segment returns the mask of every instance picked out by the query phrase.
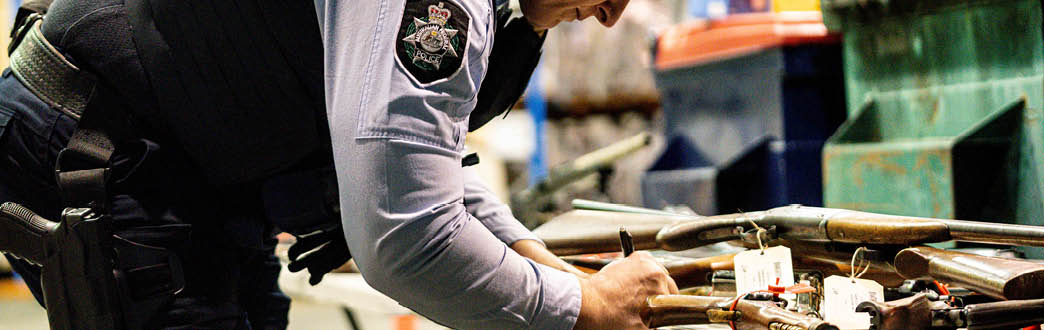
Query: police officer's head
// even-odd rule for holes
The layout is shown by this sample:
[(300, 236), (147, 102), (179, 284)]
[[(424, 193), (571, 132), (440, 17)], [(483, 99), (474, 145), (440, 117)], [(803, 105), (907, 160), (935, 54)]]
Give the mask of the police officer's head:
[(593, 16), (602, 24), (607, 27), (613, 26), (618, 20), (630, 0), (520, 0), (521, 8), (526, 19), (537, 29), (548, 29), (564, 21), (583, 20)]

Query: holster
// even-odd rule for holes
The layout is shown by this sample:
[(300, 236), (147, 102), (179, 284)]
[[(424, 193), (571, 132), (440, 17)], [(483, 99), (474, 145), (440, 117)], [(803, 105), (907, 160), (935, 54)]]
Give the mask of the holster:
[(107, 188), (110, 179), (111, 157), (116, 149), (103, 123), (111, 123), (113, 115), (98, 107), (95, 79), (66, 60), (41, 34), (39, 19), (28, 17), (16, 28), (10, 67), (21, 83), (52, 108), (78, 120), (78, 127), (57, 159), (56, 178), (66, 206), (59, 222), (48, 220), (21, 206), (10, 202), (0, 205), (0, 251), (41, 267), (41, 280), (44, 302), (51, 330), (106, 329), (129, 330), (152, 328), (156, 313), (174, 299), (174, 295), (184, 288), (184, 276), (175, 249), (189, 239), (189, 225), (137, 226), (122, 224), (116, 229), (109, 213), (111, 195)]
[[(144, 245), (113, 234), (109, 217), (86, 208), (65, 208), (60, 222), (50, 221), (17, 204), (8, 202), (0, 205), (0, 249), (15, 257), (42, 267), (41, 280), (45, 304), (51, 329), (144, 329), (158, 308), (169, 302), (173, 295), (184, 287), (179, 260), (172, 252), (158, 245)], [(164, 235), (170, 240), (186, 239), (188, 228), (174, 228), (178, 235)], [(166, 282), (170, 285), (155, 285)]]

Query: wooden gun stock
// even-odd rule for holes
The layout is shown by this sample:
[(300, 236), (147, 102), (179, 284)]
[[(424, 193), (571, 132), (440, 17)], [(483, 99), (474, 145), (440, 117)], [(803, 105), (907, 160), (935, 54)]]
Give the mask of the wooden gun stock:
[(857, 307), (857, 312), (868, 312), (871, 317), (871, 330), (951, 330), (961, 328), (972, 330), (989, 330), (1016, 329), (1032, 325), (1038, 325), (1044, 322), (1044, 299), (1003, 301), (970, 305), (963, 308), (949, 306), (946, 302), (929, 300), (926, 294), (922, 293), (911, 297), (888, 302), (862, 302)]
[(905, 249), (896, 254), (893, 264), (900, 275), (908, 279), (931, 277), (937, 280), (964, 287), (995, 298), (1008, 300), (1044, 298), (1044, 264), (1036, 263), (1023, 260), (989, 257), (922, 246)]
[(932, 310), (948, 307), (945, 302), (932, 302), (925, 294), (921, 293), (910, 297), (888, 302), (865, 301), (859, 304), (856, 309), (857, 312), (867, 312), (871, 318), (871, 325), (869, 330), (927, 330), (933, 328), (932, 315)]
[(653, 328), (676, 325), (717, 323), (733, 321), (738, 329), (806, 330), (838, 330), (836, 326), (813, 317), (791, 312), (779, 307), (775, 302), (743, 299), (734, 302), (736, 307), (732, 309), (734, 298), (728, 297), (715, 297), (676, 295), (659, 295), (648, 298), (646, 306), (641, 310), (640, 314), (647, 327)]
[(703, 324), (711, 323), (707, 311), (714, 309), (719, 310), (723, 309), (728, 310), (729, 304), (733, 298), (727, 297), (715, 297), (680, 295), (660, 295), (647, 298), (646, 304), (640, 313), (642, 319), (645, 325), (650, 328), (655, 328), (674, 325)]

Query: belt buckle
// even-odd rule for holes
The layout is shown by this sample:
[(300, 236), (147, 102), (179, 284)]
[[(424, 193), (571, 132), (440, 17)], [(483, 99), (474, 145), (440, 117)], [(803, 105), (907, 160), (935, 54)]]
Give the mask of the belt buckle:
[(8, 55), (12, 54), (17, 47), (31, 29), (37, 20), (42, 20), (43, 16), (38, 13), (30, 13), (25, 19), (23, 23), (15, 28), (13, 28), (10, 36), (11, 38), (11, 42), (8, 47)]

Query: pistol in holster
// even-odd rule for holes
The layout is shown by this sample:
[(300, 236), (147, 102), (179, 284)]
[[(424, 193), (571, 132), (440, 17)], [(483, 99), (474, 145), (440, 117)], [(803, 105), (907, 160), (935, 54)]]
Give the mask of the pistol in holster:
[[(142, 329), (160, 307), (170, 302), (174, 295), (184, 287), (184, 278), (177, 255), (160, 246), (152, 246), (126, 239), (112, 231), (110, 217), (87, 208), (65, 208), (60, 223), (48, 220), (15, 203), (8, 202), (0, 205), (0, 249), (17, 258), (42, 267), (41, 281), (48, 318), (52, 329)], [(167, 234), (169, 240), (184, 239)]]
[(65, 330), (86, 329), (134, 330), (155, 327), (157, 312), (172, 302), (175, 294), (184, 289), (184, 275), (175, 250), (189, 239), (189, 225), (175, 224), (154, 226), (116, 225), (108, 212), (110, 195), (107, 186), (114, 147), (105, 130), (98, 122), (106, 120), (106, 109), (90, 110), (90, 119), (82, 119), (95, 86), (92, 77), (65, 60), (41, 34), (39, 14), (25, 14), (15, 29), (11, 60), (11, 70), (22, 84), (55, 110), (68, 114), (79, 123), (66, 148), (59, 154), (56, 175), (63, 199), (68, 207), (63, 210), (60, 221), (48, 220), (20, 205), (9, 202), (0, 205), (0, 252), (42, 267), (40, 283), (51, 329)]

